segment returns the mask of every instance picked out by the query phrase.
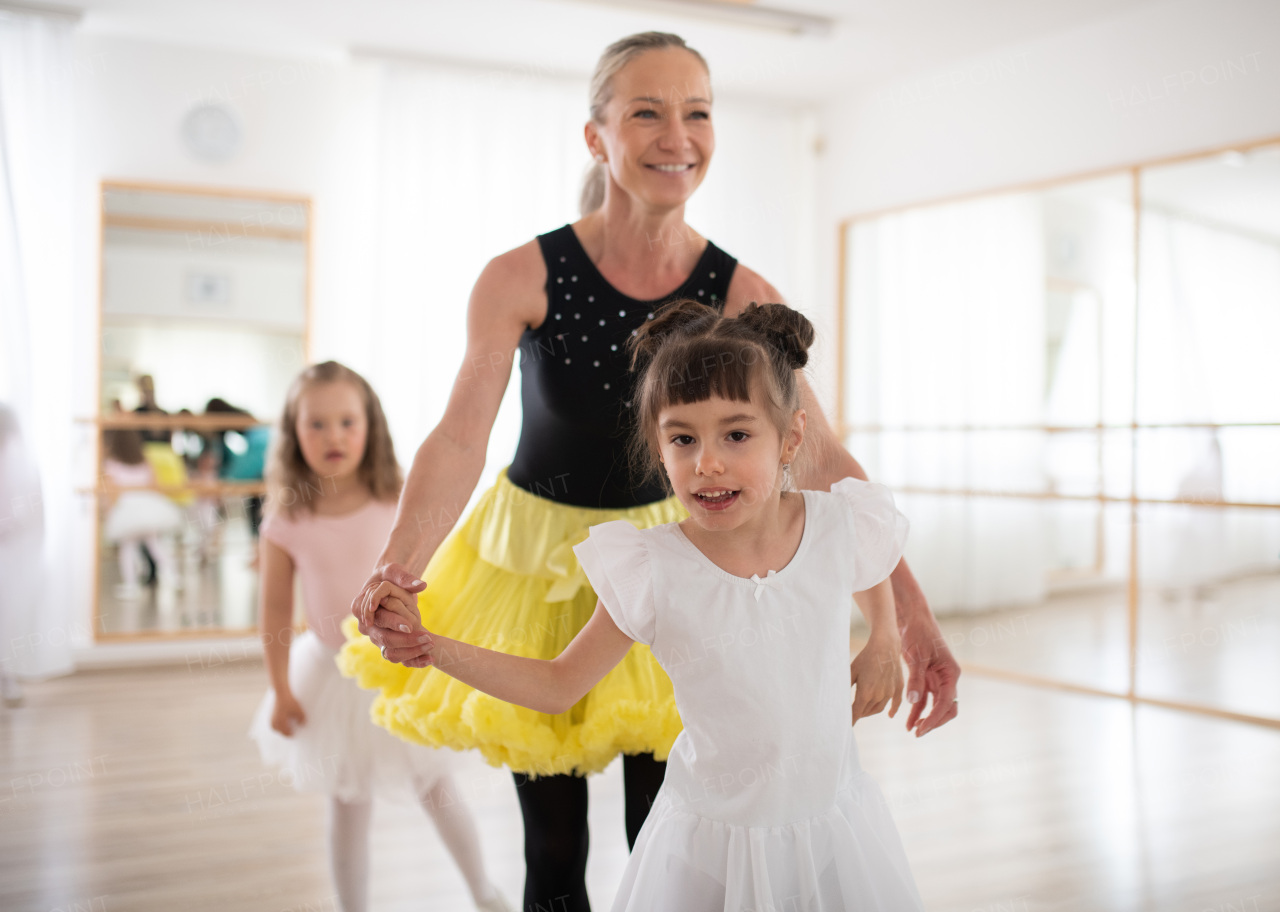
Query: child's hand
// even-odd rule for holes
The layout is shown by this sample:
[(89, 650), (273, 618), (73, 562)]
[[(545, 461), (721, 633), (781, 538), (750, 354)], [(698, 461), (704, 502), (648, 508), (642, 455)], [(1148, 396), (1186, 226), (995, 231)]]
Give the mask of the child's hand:
[[(375, 606), (374, 615), (374, 623), (378, 626), (397, 629), (405, 633), (422, 630), (414, 594), (388, 581), (383, 581), (371, 592), (370, 601)], [(386, 612), (390, 613), (393, 617), (387, 616)]]
[[(380, 649), (384, 659), (402, 664), (407, 667), (422, 668), (434, 664), (434, 642), (429, 633), (420, 623), (415, 622), (416, 632), (419, 636), (414, 645), (402, 648), (385, 646)], [(416, 610), (404, 604), (398, 595), (390, 594), (383, 597), (382, 604), (387, 610), (402, 615), (407, 611), (412, 611), (415, 621), (418, 616)], [(413, 596), (408, 593), (404, 593), (412, 602)]]
[[(402, 620), (394, 617), (389, 609), (384, 609), (382, 601), (387, 594), (406, 595), (411, 596), (403, 600), (406, 605), (412, 606), (414, 602), (412, 596), (426, 589), (426, 583), (416, 578), (400, 565), (392, 563), (378, 567), (366, 581), (361, 591), (352, 602), (352, 612), (359, 622), (361, 632), (369, 636), (373, 627), (382, 627), (389, 630), (401, 629)], [(412, 617), (406, 617), (412, 627), (417, 627), (418, 617), (416, 610), (411, 612)], [(380, 609), (384, 610), (382, 616), (377, 615)]]
[(304, 711), (291, 692), (276, 693), (274, 710), (272, 715), (271, 724), (274, 730), (287, 737), (292, 737), (297, 727), (306, 723), (306, 719)]
[(868, 642), (851, 663), (851, 684), (856, 686), (852, 710), (852, 720), (854, 724), (861, 717), (877, 714), (891, 701), (890, 718), (895, 715), (901, 702), (904, 683), (900, 657), (901, 643), (899, 635), (890, 628), (888, 632), (882, 633), (873, 632)]

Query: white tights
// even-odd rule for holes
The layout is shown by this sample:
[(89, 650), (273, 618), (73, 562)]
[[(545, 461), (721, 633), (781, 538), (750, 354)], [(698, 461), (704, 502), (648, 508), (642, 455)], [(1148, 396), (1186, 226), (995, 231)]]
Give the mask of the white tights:
[(145, 543), (157, 568), (156, 578), (159, 583), (173, 585), (178, 579), (177, 569), (169, 541), (155, 534), (137, 538), (124, 539), (118, 542), (118, 561), (122, 582), (127, 586), (135, 586), (141, 581), (143, 564), (142, 545)]
[[(369, 829), (373, 802), (344, 802), (335, 797), (331, 799), (329, 826), (330, 865), (342, 912), (365, 912), (367, 905), (369, 857)], [(470, 812), (462, 802), (450, 776), (444, 775), (418, 799), (433, 822), (441, 838), (465, 879), (474, 901), (478, 903), (494, 898), (494, 889), (485, 874), (477, 832)]]

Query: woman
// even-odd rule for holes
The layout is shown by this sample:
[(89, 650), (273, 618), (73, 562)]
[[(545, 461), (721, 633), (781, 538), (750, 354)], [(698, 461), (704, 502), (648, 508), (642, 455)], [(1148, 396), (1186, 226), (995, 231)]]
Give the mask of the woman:
[[(555, 657), (588, 619), (597, 602), (571, 550), (596, 523), (625, 518), (644, 528), (687, 515), (659, 486), (632, 482), (626, 457), (632, 385), (624, 355), (626, 339), (662, 301), (689, 296), (733, 315), (752, 301), (781, 301), (775, 288), (684, 224), (684, 204), (702, 182), (714, 150), (709, 73), (704, 59), (675, 35), (646, 33), (620, 40), (605, 51), (593, 76), (585, 140), (595, 163), (583, 193), (583, 218), (491, 260), (474, 287), (469, 306), (467, 354), (443, 419), (420, 447), (405, 485), (391, 537), (352, 611), (371, 640), (348, 643), (341, 662), (365, 686), (382, 687), (374, 710), (381, 724), (404, 737), (461, 749), (477, 748), (491, 761), (512, 767), (524, 818), (527, 871), (524, 907), (588, 909), (584, 878), (587, 852), (586, 775), (624, 753), (628, 840), (633, 843), (664, 774), (662, 761), (680, 728), (668, 681), (645, 648), (639, 646), (570, 712), (551, 717), (500, 703), (422, 666), (420, 636), (379, 603), (391, 584), (422, 593), (419, 609), (431, 630), (463, 641), (539, 658)], [(910, 572), (903, 563), (893, 575), (902, 639), (911, 669), (908, 688), (918, 694), (907, 723), (921, 735), (954, 717), (958, 670)], [(513, 462), (453, 536), (440, 548), (479, 479), (489, 436), (518, 349), (522, 358), (524, 426)], [(826, 490), (841, 477), (866, 475), (835, 439), (803, 376), (800, 381), (817, 457), (795, 474), (796, 487)], [(427, 565), (424, 585), (413, 572)], [(921, 719), (930, 693), (934, 709)]]

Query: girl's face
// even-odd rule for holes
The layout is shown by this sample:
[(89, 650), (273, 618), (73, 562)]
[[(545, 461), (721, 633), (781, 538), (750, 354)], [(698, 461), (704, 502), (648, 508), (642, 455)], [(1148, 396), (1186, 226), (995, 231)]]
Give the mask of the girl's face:
[(709, 75), (695, 55), (679, 47), (647, 51), (626, 64), (612, 79), (612, 96), (604, 111), (604, 124), (589, 122), (585, 131), (591, 153), (604, 155), (611, 180), (636, 201), (655, 208), (672, 208), (683, 204), (703, 180), (715, 146), (711, 117), (711, 93)]
[(754, 388), (751, 402), (745, 403), (714, 396), (703, 402), (673, 405), (660, 411), (658, 418), (659, 449), (662, 461), (675, 492), (696, 523), (706, 530), (724, 531), (735, 529), (757, 517), (766, 506), (778, 504), (783, 464), (792, 462), (803, 433), (804, 411), (797, 410), (785, 441), (762, 404), (763, 394)]
[(356, 473), (364, 456), (368, 427), (365, 406), (359, 390), (351, 383), (339, 381), (314, 385), (304, 390), (299, 399), (296, 431), (303, 457), (309, 468), (319, 477), (343, 481)]

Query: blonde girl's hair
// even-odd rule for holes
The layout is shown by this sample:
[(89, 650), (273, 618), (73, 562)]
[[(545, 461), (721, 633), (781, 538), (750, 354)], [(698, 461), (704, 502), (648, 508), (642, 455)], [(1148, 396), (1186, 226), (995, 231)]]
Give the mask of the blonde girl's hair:
[[(624, 66), (646, 51), (678, 48), (691, 52), (710, 74), (708, 63), (698, 51), (688, 46), (680, 36), (670, 33), (651, 31), (626, 36), (610, 45), (599, 58), (590, 83), (590, 118), (598, 124), (604, 124), (604, 110), (613, 95), (613, 78)], [(606, 184), (606, 165), (595, 161), (587, 168), (580, 195), (580, 214), (585, 215), (599, 208), (603, 203)]]
[(144, 441), (140, 432), (134, 429), (112, 429), (104, 432), (105, 447), (107, 456), (117, 462), (127, 465), (138, 465), (146, 462), (143, 445)]
[(630, 338), (631, 368), (638, 376), (635, 399), (636, 417), (631, 453), (635, 477), (647, 480), (660, 477), (670, 494), (670, 485), (660, 461), (658, 421), (661, 410), (672, 405), (706, 401), (714, 395), (733, 401), (750, 402), (752, 387), (758, 384), (765, 394), (767, 411), (781, 437), (786, 435), (796, 410), (801, 407), (797, 370), (805, 366), (815, 337), (814, 327), (804, 315), (781, 303), (752, 304), (731, 319), (695, 300), (684, 299), (665, 304)]
[(291, 519), (304, 512), (313, 512), (315, 499), (323, 490), (322, 481), (305, 462), (298, 439), (297, 424), (300, 400), (309, 389), (322, 384), (346, 382), (355, 387), (364, 402), (367, 425), (365, 452), (357, 471), (360, 478), (376, 500), (397, 501), (403, 482), (401, 471), (396, 459), (387, 421), (378, 397), (366, 380), (353, 370), (335, 361), (328, 361), (306, 367), (291, 384), (273, 441), (266, 474), (268, 501), (267, 508), (269, 513), (282, 512)]

